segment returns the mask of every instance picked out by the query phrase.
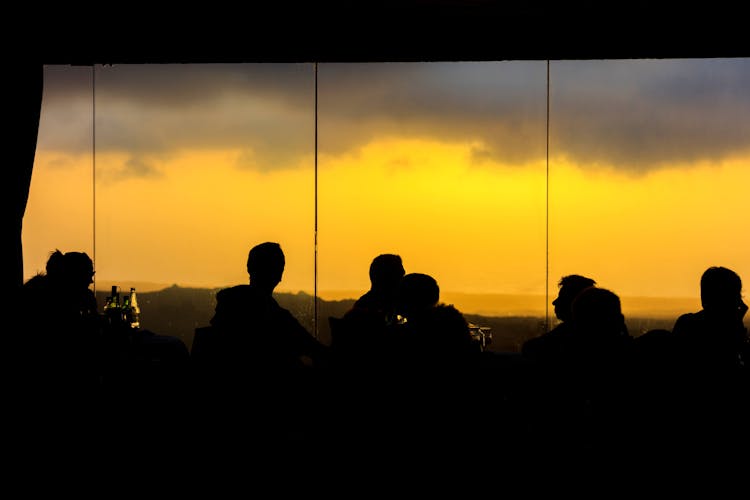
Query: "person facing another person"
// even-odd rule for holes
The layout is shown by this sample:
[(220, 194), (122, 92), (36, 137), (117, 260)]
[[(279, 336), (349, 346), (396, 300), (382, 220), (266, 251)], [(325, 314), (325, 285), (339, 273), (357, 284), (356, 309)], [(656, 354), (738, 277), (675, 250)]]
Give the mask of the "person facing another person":
[(571, 334), (572, 326), (572, 306), (574, 299), (584, 290), (597, 284), (593, 279), (579, 275), (568, 275), (561, 278), (558, 284), (559, 290), (557, 298), (552, 302), (556, 317), (560, 320), (559, 324), (548, 332), (526, 341), (522, 346), (521, 352), (523, 356), (532, 359), (544, 359), (558, 354), (565, 339)]
[(394, 310), (398, 319), (390, 327), (390, 343), (389, 366), (395, 376), (389, 388), (391, 412), (401, 417), (388, 429), (398, 442), (409, 442), (424, 449), (435, 447), (442, 450), (467, 450), (476, 445), (476, 437), (471, 430), (477, 415), (486, 415), (489, 409), (485, 402), (489, 387), (484, 377), (481, 348), (472, 337), (467, 320), (455, 306), (440, 302), (440, 288), (435, 278), (424, 273), (409, 273), (402, 278), (397, 290)]
[(21, 292), (20, 308), (18, 312), (23, 336), (24, 354), (29, 361), (28, 366), (40, 387), (47, 387), (56, 393), (63, 394), (68, 390), (91, 390), (98, 386), (99, 378), (98, 368), (100, 322), (97, 311), (97, 302), (93, 292), (89, 287), (93, 281), (94, 269), (92, 259), (84, 252), (62, 252), (57, 249), (49, 255), (44, 272), (38, 274), (24, 283)]
[(364, 363), (377, 362), (381, 356), (386, 329), (395, 319), (394, 307), (396, 291), (405, 272), (401, 257), (395, 254), (380, 254), (372, 260), (369, 269), (371, 288), (358, 299), (342, 318), (329, 317), (331, 329), (331, 347), (339, 363), (353, 368)]
[(400, 281), (406, 273), (400, 256), (395, 254), (380, 254), (373, 259), (369, 269), (369, 276), (372, 287), (356, 301), (353, 307), (353, 311), (364, 311), (382, 318), (383, 322), (389, 322), (393, 313), (395, 297)]
[(440, 291), (437, 281), (430, 275), (419, 273), (405, 274), (400, 283), (396, 295), (395, 310), (398, 320), (391, 328), (394, 349), (402, 353), (412, 366), (427, 365), (443, 369), (465, 363), (474, 363), (481, 352), (481, 348), (472, 338), (468, 323), (462, 313), (455, 306), (439, 302)]
[(619, 297), (610, 290), (589, 286), (575, 296), (570, 308), (569, 329), (555, 340), (556, 344), (536, 365), (539, 369), (535, 375), (534, 411), (532, 415), (534, 432), (529, 435), (536, 444), (557, 449), (598, 453), (624, 450), (628, 445), (628, 422), (632, 415), (632, 365), (633, 340), (627, 330)]
[(76, 323), (80, 320), (95, 317), (97, 313), (97, 302), (93, 291), (89, 288), (93, 281), (94, 272), (92, 259), (84, 252), (70, 252), (64, 253), (59, 250), (54, 250), (50, 255), (45, 267), (46, 272), (37, 274), (26, 282), (23, 289), (24, 304), (36, 309), (53, 307), (56, 313), (42, 315), (35, 319), (42, 320), (49, 319), (60, 325), (77, 327)]

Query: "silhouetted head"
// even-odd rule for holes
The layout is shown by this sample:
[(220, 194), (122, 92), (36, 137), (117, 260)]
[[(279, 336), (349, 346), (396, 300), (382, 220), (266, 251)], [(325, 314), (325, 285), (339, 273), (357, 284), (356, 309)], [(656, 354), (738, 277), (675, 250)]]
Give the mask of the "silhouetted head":
[(396, 297), (396, 312), (408, 318), (411, 315), (417, 314), (437, 305), (439, 298), (439, 288), (435, 279), (428, 275), (419, 273), (411, 273), (405, 275), (401, 280), (398, 287)]
[(562, 277), (558, 284), (559, 290), (557, 298), (552, 302), (556, 317), (562, 321), (568, 321), (572, 318), (571, 313), (571, 307), (576, 296), (584, 290), (596, 284), (594, 280), (580, 275), (570, 275)]
[(64, 254), (58, 249), (57, 249), (51, 253), (46, 263), (46, 275), (52, 279), (57, 279), (61, 278), (64, 274)]
[(63, 286), (70, 289), (86, 289), (93, 281), (94, 271), (93, 266), (93, 262), (89, 256), (83, 252), (68, 252), (63, 254), (59, 249), (51, 253), (46, 265), (46, 272), (48, 277), (51, 281), (59, 286)]
[(285, 258), (282, 250), (279, 244), (274, 242), (266, 242), (255, 246), (250, 250), (247, 261), (247, 270), (250, 277), (250, 281), (252, 285), (271, 292), (281, 280), (285, 265)]
[(702, 275), (700, 284), (701, 290), (701, 300), (703, 309), (707, 311), (716, 312), (724, 312), (735, 311), (741, 305), (742, 301), (741, 295), (742, 285), (740, 277), (736, 273), (729, 269), (722, 267), (710, 267)]
[(585, 335), (591, 335), (599, 337), (615, 337), (623, 335), (627, 332), (619, 298), (616, 294), (606, 289), (594, 287), (589, 287), (579, 293), (573, 301), (571, 308), (573, 325), (576, 330)]
[(429, 336), (428, 342), (433, 349), (455, 356), (472, 352), (476, 350), (471, 334), (468, 323), (461, 312), (452, 305), (439, 304), (434, 307), (429, 308), (429, 313), (425, 315), (423, 327)]
[(93, 261), (86, 253), (80, 252), (68, 252), (64, 254), (65, 270), (68, 282), (73, 286), (77, 288), (88, 288), (93, 281), (94, 272)]
[(377, 291), (393, 291), (398, 287), (400, 280), (404, 277), (405, 273), (401, 257), (394, 254), (381, 254), (374, 258), (369, 269), (369, 274), (372, 290)]

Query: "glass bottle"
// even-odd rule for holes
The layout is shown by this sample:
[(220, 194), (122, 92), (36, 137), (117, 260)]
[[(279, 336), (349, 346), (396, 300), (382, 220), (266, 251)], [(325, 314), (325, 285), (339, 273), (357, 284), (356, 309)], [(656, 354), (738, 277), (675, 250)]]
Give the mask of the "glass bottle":
[(136, 292), (135, 288), (131, 287), (130, 292), (129, 298), (130, 326), (136, 329), (140, 327), (140, 309), (137, 300)]
[(114, 326), (122, 322), (122, 310), (121, 308), (118, 288), (116, 285), (111, 287), (111, 295), (107, 299), (105, 306), (105, 314), (110, 324)]
[(129, 325), (131, 321), (132, 309), (130, 303), (130, 295), (125, 295), (123, 298), (122, 307), (121, 305), (122, 315), (123, 319), (125, 323)]

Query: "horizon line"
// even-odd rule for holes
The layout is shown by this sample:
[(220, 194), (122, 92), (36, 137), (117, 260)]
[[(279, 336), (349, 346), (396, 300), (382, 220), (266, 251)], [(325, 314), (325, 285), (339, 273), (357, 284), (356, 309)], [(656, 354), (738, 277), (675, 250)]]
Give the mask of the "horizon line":
[[(217, 290), (249, 283), (239, 283), (215, 286), (178, 283), (163, 283), (134, 280), (101, 280), (94, 283), (96, 291), (100, 292), (111, 288), (115, 284), (121, 289), (129, 288), (134, 285), (141, 285), (135, 289), (144, 293), (161, 291), (171, 288)], [(547, 297), (546, 293), (496, 291), (484, 292), (441, 290), (439, 295), (466, 296), (503, 296), (526, 297)], [(370, 289), (322, 289), (318, 288), (318, 297), (325, 295), (341, 297), (348, 295), (345, 299), (337, 298), (328, 300), (344, 300), (351, 299), (355, 300)], [(631, 295), (617, 293), (618, 297), (630, 299), (694, 300), (700, 300), (700, 296), (674, 295), (649, 295), (645, 294)], [(312, 290), (289, 288), (281, 288), (274, 289), (274, 294), (301, 294), (314, 295)], [(549, 297), (557, 296), (550, 294)]]

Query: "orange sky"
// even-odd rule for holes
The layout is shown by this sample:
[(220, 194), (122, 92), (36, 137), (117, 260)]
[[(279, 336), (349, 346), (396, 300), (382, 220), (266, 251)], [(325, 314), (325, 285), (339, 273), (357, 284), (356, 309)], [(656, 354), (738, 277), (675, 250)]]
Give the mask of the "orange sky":
[[(659, 159), (659, 168), (626, 168), (597, 159), (587, 163), (560, 146), (550, 152), (549, 201), (549, 249), (546, 245), (547, 164), (543, 156), (476, 154), (500, 147), (485, 138), (419, 133), (392, 123), (379, 135), (377, 125), (346, 147), (334, 143), (347, 133), (345, 120), (321, 120), (321, 150), (318, 160), (318, 289), (325, 298), (326, 291), (364, 291), (368, 286), (367, 267), (377, 253), (400, 253), (407, 271), (432, 274), (445, 292), (545, 295), (546, 279), (553, 298), (560, 275), (585, 274), (622, 296), (697, 297), (700, 274), (710, 265), (724, 265), (750, 280), (750, 224), (747, 220), (750, 155), (737, 153), (702, 159), (679, 157), (671, 162)], [(247, 168), (248, 157), (260, 159), (261, 146), (179, 145), (137, 164), (129, 150), (102, 147), (96, 154), (96, 195), (93, 199), (91, 152), (66, 150), (47, 140), (51, 128), (43, 107), (43, 124), (24, 226), (24, 254), (26, 278), (41, 270), (51, 249), (82, 250), (96, 256), (97, 279), (217, 287), (246, 282), (245, 261), (249, 247), (266, 239), (280, 242), (287, 256), (287, 268), (279, 290), (312, 292), (314, 268), (314, 158), (309, 147), (303, 155), (276, 154), (274, 168)], [(135, 164), (145, 175), (127, 175)], [(78, 127), (83, 142), (92, 130)], [(543, 129), (527, 129), (543, 140)], [(564, 144), (562, 132), (555, 134), (556, 144)]]
[[(473, 167), (467, 160), (469, 145), (450, 145), (406, 140), (374, 142), (353, 155), (319, 161), (319, 290), (364, 290), (368, 287), (367, 268), (373, 255), (386, 252), (401, 253), (408, 272), (422, 272), (436, 276), (443, 290), (473, 293), (545, 294), (545, 165)], [(287, 256), (287, 269), (280, 290), (313, 290), (314, 177), (312, 169), (302, 166), (274, 174), (232, 169), (233, 152), (184, 152), (164, 167), (165, 176), (149, 180), (133, 178), (112, 185), (103, 180), (97, 186), (96, 239), (97, 279), (126, 280), (211, 287), (246, 282), (244, 263), (249, 246), (267, 239), (281, 242)], [(726, 265), (743, 276), (750, 276), (746, 249), (750, 247), (750, 232), (735, 227), (736, 214), (746, 211), (750, 172), (741, 158), (721, 165), (666, 169), (647, 176), (589, 175), (565, 163), (553, 168), (550, 179), (550, 288), (554, 294), (557, 277), (571, 273), (586, 274), (622, 295), (696, 297), (699, 274), (710, 265)], [(39, 154), (24, 230), (27, 274), (42, 268), (49, 248), (93, 250), (91, 165), (62, 170), (49, 166), (52, 155)], [(118, 158), (97, 157), (101, 169)]]

